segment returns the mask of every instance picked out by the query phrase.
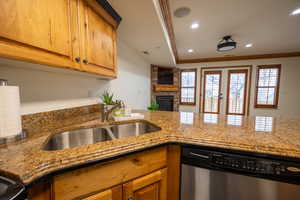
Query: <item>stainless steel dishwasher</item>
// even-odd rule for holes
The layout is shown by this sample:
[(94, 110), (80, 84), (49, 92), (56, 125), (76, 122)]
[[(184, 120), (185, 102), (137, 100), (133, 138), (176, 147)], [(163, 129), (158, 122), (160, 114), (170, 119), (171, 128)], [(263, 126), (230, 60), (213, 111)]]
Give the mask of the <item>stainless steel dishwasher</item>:
[(196, 147), (185, 147), (182, 149), (181, 190), (181, 200), (300, 200), (300, 163), (296, 161), (284, 161), (266, 156), (261, 157), (257, 155), (253, 156), (251, 154), (235, 153), (224, 151), (195, 148)]

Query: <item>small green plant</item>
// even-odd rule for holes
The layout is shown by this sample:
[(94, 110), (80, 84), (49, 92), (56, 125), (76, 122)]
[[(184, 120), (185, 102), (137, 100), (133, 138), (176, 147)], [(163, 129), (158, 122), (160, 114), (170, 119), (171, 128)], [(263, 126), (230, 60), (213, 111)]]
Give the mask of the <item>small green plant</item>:
[(155, 102), (157, 101), (152, 100), (154, 101), (151, 101), (151, 103), (149, 107), (148, 106), (148, 110), (159, 110), (159, 105)]
[(102, 97), (100, 97), (104, 104), (109, 105), (115, 105), (116, 103), (117, 102), (113, 100), (114, 94), (109, 92), (110, 91), (106, 91), (100, 96)]

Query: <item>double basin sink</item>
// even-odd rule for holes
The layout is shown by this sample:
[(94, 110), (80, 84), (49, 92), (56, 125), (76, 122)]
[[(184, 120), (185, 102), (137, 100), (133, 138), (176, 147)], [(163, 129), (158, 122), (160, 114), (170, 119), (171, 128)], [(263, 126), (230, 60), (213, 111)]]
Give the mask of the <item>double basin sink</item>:
[(146, 121), (139, 121), (137, 122), (128, 123), (122, 124), (105, 126), (93, 128), (79, 129), (55, 134), (50, 137), (43, 147), (44, 150), (52, 151), (66, 149), (85, 145), (98, 143), (100, 142), (113, 140), (132, 136), (136, 136), (149, 133), (154, 132), (161, 130), (161, 128)]

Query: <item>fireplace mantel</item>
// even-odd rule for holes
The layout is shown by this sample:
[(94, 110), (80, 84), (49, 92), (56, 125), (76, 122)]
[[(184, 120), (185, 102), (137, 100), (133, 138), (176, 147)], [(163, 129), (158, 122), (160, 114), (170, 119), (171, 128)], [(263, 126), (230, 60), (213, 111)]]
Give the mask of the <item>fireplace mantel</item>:
[(178, 92), (179, 90), (179, 86), (175, 85), (167, 85), (159, 84), (155, 84), (154, 86), (154, 90), (157, 92)]

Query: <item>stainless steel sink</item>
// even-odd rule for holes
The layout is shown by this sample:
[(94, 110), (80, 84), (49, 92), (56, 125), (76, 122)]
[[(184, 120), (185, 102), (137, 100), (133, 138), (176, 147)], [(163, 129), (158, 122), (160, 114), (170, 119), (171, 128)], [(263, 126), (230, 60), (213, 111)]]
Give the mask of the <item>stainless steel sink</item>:
[(50, 137), (43, 147), (44, 150), (52, 151), (59, 150), (76, 147), (89, 144), (94, 144), (100, 142), (129, 137), (132, 136), (136, 136), (153, 132), (161, 130), (162, 129), (148, 122), (144, 121), (129, 123), (116, 125), (106, 126), (94, 128), (82, 129), (74, 130), (55, 134)]

